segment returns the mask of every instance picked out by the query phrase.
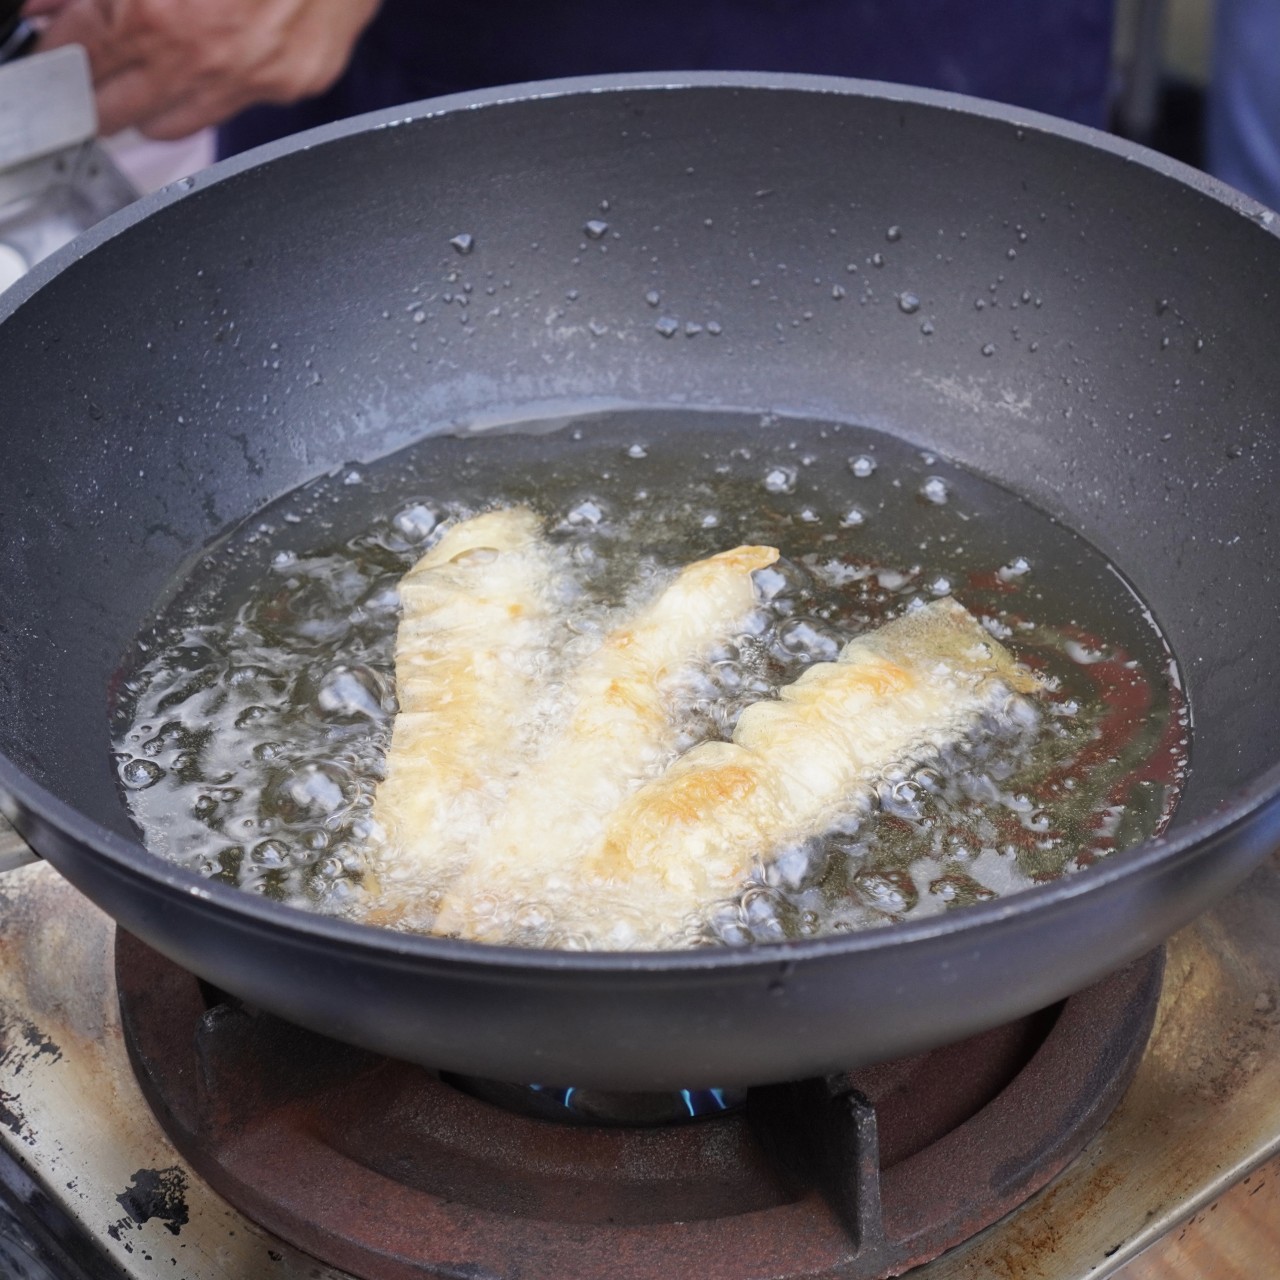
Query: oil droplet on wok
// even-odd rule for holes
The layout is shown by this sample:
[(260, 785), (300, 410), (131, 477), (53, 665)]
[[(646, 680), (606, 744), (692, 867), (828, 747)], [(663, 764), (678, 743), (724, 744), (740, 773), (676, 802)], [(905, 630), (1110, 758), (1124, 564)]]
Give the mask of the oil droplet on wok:
[(931, 503), (937, 505), (945, 505), (949, 499), (949, 491), (946, 481), (938, 476), (930, 476), (925, 480), (920, 489), (921, 496)]
[(568, 523), (573, 526), (598, 526), (604, 519), (604, 511), (598, 503), (591, 499), (585, 499), (569, 511), (567, 517)]
[(919, 310), (920, 306), (920, 300), (917, 295), (908, 291), (900, 294), (898, 298), (898, 304), (901, 311), (906, 314), (913, 314)]
[(877, 465), (874, 457), (864, 454), (849, 459), (848, 466), (853, 475), (860, 478), (870, 477), (875, 471)]
[(775, 494), (784, 494), (794, 492), (797, 474), (795, 468), (783, 467), (775, 467), (766, 474), (764, 481), (764, 487), (767, 492)]

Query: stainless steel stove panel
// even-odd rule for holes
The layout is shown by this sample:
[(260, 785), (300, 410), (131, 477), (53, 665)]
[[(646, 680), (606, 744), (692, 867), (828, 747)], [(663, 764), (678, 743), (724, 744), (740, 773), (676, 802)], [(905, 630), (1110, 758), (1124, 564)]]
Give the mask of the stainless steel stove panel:
[[(1280, 860), (1273, 857), (1242, 889), (1172, 940), (1157, 1029), (1128, 1096), (1082, 1157), (1042, 1194), (983, 1234), (913, 1274), (917, 1279), (1103, 1280), (1280, 1150)], [(134, 1277), (182, 1275), (186, 1280), (247, 1280), (268, 1274), (283, 1280), (340, 1276), (258, 1229), (210, 1192), (169, 1145), (139, 1094), (121, 1038), (113, 975), (111, 922), (42, 863), (0, 878), (0, 1145), (22, 1163), (102, 1253)]]

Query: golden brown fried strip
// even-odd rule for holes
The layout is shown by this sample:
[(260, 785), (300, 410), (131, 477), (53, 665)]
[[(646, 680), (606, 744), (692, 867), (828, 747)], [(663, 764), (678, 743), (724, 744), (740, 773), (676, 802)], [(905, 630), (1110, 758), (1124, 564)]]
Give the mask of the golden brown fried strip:
[(543, 682), (542, 670), (559, 620), (552, 599), (553, 560), (533, 511), (519, 507), (488, 512), (453, 526), (405, 575), (399, 586), (402, 611), (396, 642), (396, 688), (398, 704), (384, 780), (376, 790), (373, 815), (379, 831), (369, 889), (360, 912), (370, 922), (416, 925), (429, 914), (432, 898), (469, 856), (463, 840), (499, 802), (518, 761), (522, 724)]
[(550, 904), (561, 929), (595, 946), (655, 947), (671, 945), (691, 918), (740, 891), (755, 864), (785, 843), (821, 833), (858, 794), (867, 792), (887, 768), (923, 759), (971, 731), (977, 718), (1014, 692), (1030, 692), (1036, 682), (955, 600), (936, 601), (846, 645), (836, 662), (814, 665), (775, 699), (752, 704), (741, 716), (731, 742), (707, 742), (693, 748), (617, 808), (596, 846), (577, 867), (576, 884)]
[(674, 749), (675, 731), (667, 706), (670, 679), (740, 625), (756, 601), (752, 573), (775, 562), (779, 553), (771, 547), (742, 546), (685, 567), (673, 582), (631, 621), (613, 630), (571, 680), (569, 720), (562, 734), (519, 777), (472, 860), (447, 892), (433, 931), (492, 941), (507, 939), (538, 920), (521, 921), (521, 908), (555, 889), (571, 866), (598, 840), (609, 815)]

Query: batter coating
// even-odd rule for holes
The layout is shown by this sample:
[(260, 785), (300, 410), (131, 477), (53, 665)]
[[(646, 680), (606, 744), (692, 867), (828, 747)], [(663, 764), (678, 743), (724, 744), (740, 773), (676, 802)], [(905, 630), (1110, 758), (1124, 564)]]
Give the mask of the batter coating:
[(546, 679), (543, 672), (559, 620), (552, 589), (554, 561), (537, 516), (525, 507), (491, 511), (456, 524), (403, 577), (399, 586), (402, 614), (396, 639), (395, 666), (398, 704), (383, 782), (377, 787), (372, 815), (379, 830), (363, 917), (374, 922), (420, 925), (445, 883), (458, 872), (470, 853), (459, 834), (472, 830), (500, 803), (514, 773), (531, 708)]
[(756, 601), (751, 573), (774, 563), (779, 553), (772, 547), (741, 546), (687, 566), (663, 592), (630, 621), (613, 629), (570, 680), (568, 720), (563, 731), (519, 777), (468, 865), (447, 891), (433, 931), (498, 942), (545, 925), (536, 903), (546, 894), (557, 894), (577, 883), (573, 868), (598, 841), (609, 816), (674, 750), (676, 731), (668, 707), (670, 679), (718, 643), (734, 633)]
[(944, 598), (848, 643), (834, 663), (815, 664), (775, 699), (752, 704), (741, 716), (731, 742), (704, 742), (685, 753), (662, 774), (622, 802), (564, 884), (546, 885), (541, 909), (580, 946), (631, 949), (671, 946), (692, 918), (718, 902), (735, 897), (757, 863), (788, 842), (819, 834), (859, 795), (867, 795), (887, 768), (924, 761), (948, 744), (972, 732), (981, 716), (1017, 693), (1031, 692), (1036, 683), (957, 601)]

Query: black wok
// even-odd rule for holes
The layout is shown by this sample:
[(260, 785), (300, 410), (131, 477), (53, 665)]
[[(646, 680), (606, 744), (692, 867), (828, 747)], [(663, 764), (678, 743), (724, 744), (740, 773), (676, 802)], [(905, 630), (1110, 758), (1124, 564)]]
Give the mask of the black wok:
[[(1280, 241), (1264, 210), (1206, 178), (1136, 147), (1024, 112), (894, 87), (800, 77), (733, 75), (626, 77), (482, 92), (337, 125), (268, 148), (144, 200), (81, 239), (0, 300), (0, 749), (5, 811), (39, 851), (129, 930), (219, 986), (317, 1030), (444, 1069), (510, 1079), (625, 1089), (736, 1084), (793, 1078), (917, 1050), (1052, 1002), (1152, 947), (1238, 881), (1280, 838), (1279, 599)], [(125, 815), (111, 763), (107, 710), (121, 656), (174, 578), (217, 533), (284, 491), (347, 460), (373, 458), (456, 422), (552, 415), (560, 406), (669, 405), (674, 394), (692, 407), (738, 407), (851, 421), (890, 431), (1006, 483), (1080, 531), (1129, 573), (1182, 660), (1195, 719), (1191, 782), (1169, 833), (1080, 874), (1021, 895), (862, 935), (695, 954), (557, 954), (404, 936), (299, 912), (199, 878), (146, 854)], [(464, 262), (450, 240), (474, 237), (465, 269), (512, 280), (501, 315), (475, 315), (465, 342), (448, 307), (412, 329), (407, 290)], [(904, 228), (873, 305), (830, 307), (791, 327), (854, 252), (880, 248), (891, 223)], [(718, 340), (661, 337), (643, 295), (657, 286), (678, 313), (723, 321)], [(568, 287), (587, 293), (611, 336), (547, 320)], [(582, 227), (605, 199), (621, 238), (575, 266)], [(910, 286), (936, 324), (930, 337), (893, 300)], [(1043, 301), (1012, 314), (1006, 303), (1024, 286)]]

